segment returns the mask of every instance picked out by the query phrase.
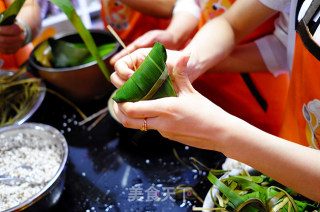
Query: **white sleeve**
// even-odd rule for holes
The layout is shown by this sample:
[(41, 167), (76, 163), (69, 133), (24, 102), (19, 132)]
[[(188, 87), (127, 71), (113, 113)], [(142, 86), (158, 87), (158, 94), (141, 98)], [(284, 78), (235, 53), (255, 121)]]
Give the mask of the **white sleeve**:
[(196, 1), (198, 0), (177, 0), (174, 7), (173, 11), (173, 15), (174, 14), (178, 12), (187, 12), (194, 16), (198, 19), (200, 18), (201, 10), (200, 6)]
[(289, 17), (287, 13), (280, 13), (279, 18), (275, 22), (275, 29), (273, 34), (265, 36), (256, 40), (254, 40), (266, 65), (268, 69), (272, 74), (276, 76), (280, 74), (285, 72), (289, 72), (289, 67), (287, 57), (288, 30), (288, 21)]
[(288, 9), (290, 7), (291, 1), (292, 0), (259, 0), (261, 3), (270, 8), (274, 10), (280, 11), (284, 11)]

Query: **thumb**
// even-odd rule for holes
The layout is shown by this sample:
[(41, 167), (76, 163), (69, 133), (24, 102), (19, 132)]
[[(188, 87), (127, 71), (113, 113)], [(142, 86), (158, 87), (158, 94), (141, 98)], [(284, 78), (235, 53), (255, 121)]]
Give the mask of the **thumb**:
[(176, 64), (173, 69), (173, 79), (175, 83), (177, 90), (178, 88), (179, 93), (182, 92), (188, 92), (193, 91), (193, 88), (186, 72), (186, 69), (188, 61), (190, 57), (190, 55), (183, 55), (178, 61)]

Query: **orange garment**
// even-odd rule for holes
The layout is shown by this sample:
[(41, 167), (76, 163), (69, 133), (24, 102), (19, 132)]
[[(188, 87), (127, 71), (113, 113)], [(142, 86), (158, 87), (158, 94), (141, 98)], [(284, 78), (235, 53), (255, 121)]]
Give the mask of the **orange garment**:
[[(0, 59), (3, 63), (1, 67), (3, 69), (18, 70), (19, 66), (23, 65), (28, 59), (31, 52), (33, 48), (32, 44), (29, 44), (19, 49), (16, 53), (12, 54), (6, 54), (0, 53)], [(5, 4), (6, 3), (2, 0), (0, 2), (0, 13), (4, 11), (7, 7)]]
[(117, 33), (122, 40), (127, 44), (132, 42), (139, 37), (145, 33), (151, 30), (158, 29), (166, 29), (170, 22), (170, 19), (166, 19), (156, 18), (151, 16), (145, 15), (131, 8), (125, 4), (120, 2), (119, 0), (100, 0), (102, 6), (101, 11), (101, 17), (104, 22), (105, 28), (109, 23)]
[(309, 20), (305, 20), (306, 15), (299, 23), (297, 28), (296, 41), (293, 68), (291, 75), (288, 98), (283, 125), (281, 131), (280, 136), (291, 141), (318, 149), (320, 149), (320, 71), (320, 46), (313, 40), (308, 27), (305, 27)]
[[(268, 70), (264, 72), (245, 74), (227, 72), (225, 73), (207, 73), (199, 77), (193, 84), (196, 89), (205, 96), (228, 112), (238, 117), (263, 130), (273, 134), (278, 135), (281, 125), (284, 111), (289, 82), (289, 78), (288, 74), (282, 74), (275, 78)], [(200, 27), (210, 19), (215, 17), (221, 14), (234, 3), (235, 0), (223, 0), (218, 2), (217, 0), (201, 1), (201, 7), (204, 8), (200, 20)], [(245, 38), (243, 42), (248, 42), (264, 35), (273, 33), (275, 16), (267, 21), (246, 38)]]

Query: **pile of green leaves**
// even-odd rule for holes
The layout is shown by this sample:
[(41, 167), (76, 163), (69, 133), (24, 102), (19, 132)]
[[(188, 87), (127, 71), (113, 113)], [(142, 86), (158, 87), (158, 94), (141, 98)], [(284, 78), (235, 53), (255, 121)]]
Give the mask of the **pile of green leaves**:
[[(94, 61), (95, 59), (90, 52), (84, 43), (73, 43), (62, 40), (50, 38), (49, 39), (41, 43), (34, 52), (34, 56), (38, 63), (45, 67), (62, 68), (71, 67), (85, 64)], [(102, 57), (110, 53), (115, 47), (117, 43), (108, 43), (97, 47), (100, 57)]]
[(291, 212), (320, 211), (320, 204), (310, 200), (282, 185), (265, 175), (253, 176), (248, 175), (240, 176), (231, 176), (225, 179), (218, 179), (213, 172), (209, 172), (208, 178), (219, 190), (222, 194), (213, 194), (212, 189), (210, 190), (212, 198), (216, 208), (220, 208), (223, 211), (260, 212), (274, 212), (278, 211), (287, 212)]

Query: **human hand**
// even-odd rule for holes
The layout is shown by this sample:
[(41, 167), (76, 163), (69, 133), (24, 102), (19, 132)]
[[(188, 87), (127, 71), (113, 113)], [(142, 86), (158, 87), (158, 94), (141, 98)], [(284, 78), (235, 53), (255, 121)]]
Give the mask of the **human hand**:
[(226, 123), (232, 116), (224, 111), (197, 92), (192, 86), (185, 71), (187, 65), (188, 57), (184, 56), (178, 61), (173, 71), (173, 77), (177, 90), (178, 97), (171, 97), (152, 100), (141, 101), (132, 103), (128, 102), (118, 104), (114, 103), (114, 110), (117, 117), (124, 126), (129, 128), (140, 129), (144, 123), (144, 119), (146, 120), (148, 129), (154, 129), (159, 131), (161, 135), (169, 139), (181, 142), (187, 145), (205, 149), (220, 150), (223, 148), (223, 139)]
[(128, 45), (126, 49), (122, 49), (120, 52), (113, 56), (110, 60), (110, 64), (113, 65), (117, 62), (116, 61), (130, 53), (140, 48), (143, 48), (152, 47), (156, 41), (162, 44), (168, 49), (176, 49), (180, 47), (178, 43), (176, 41), (173, 34), (170, 32), (166, 30), (152, 30), (147, 32)]
[(23, 26), (21, 26), (17, 23), (14, 23), (14, 24), (6, 26), (0, 26), (0, 52), (6, 54), (11, 54), (17, 52), (23, 45), (26, 38), (25, 34), (24, 33)]
[[(119, 88), (120, 87), (129, 79), (134, 72), (135, 67), (138, 68), (147, 56), (151, 49), (152, 48), (142, 48), (144, 49), (139, 49), (133, 52), (129, 55), (125, 56), (116, 62), (115, 66), (114, 64), (115, 71), (112, 73), (110, 78), (115, 87)], [(179, 59), (184, 53), (179, 51), (167, 50), (167, 59), (166, 63), (168, 67), (171, 76), (171, 72), (174, 66), (177, 62)]]

